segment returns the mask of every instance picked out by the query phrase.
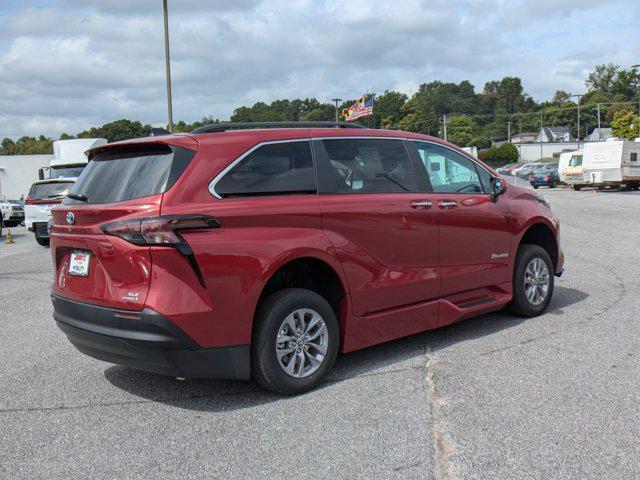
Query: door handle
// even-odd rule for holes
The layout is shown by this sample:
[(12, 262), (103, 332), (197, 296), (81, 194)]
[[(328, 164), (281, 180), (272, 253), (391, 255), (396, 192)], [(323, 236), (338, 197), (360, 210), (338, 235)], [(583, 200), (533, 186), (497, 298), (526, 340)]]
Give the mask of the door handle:
[(459, 205), (456, 201), (450, 200), (440, 200), (442, 201), (438, 201), (438, 207), (442, 209), (450, 209), (455, 208)]
[(431, 208), (433, 204), (431, 201), (427, 200), (414, 200), (410, 202), (410, 207), (414, 209), (429, 209)]

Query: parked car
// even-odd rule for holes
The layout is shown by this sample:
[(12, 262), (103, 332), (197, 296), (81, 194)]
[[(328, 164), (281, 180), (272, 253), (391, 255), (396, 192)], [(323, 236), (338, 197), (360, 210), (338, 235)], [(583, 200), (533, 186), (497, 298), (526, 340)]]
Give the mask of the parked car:
[(20, 204), (10, 200), (0, 200), (0, 235), (4, 226), (9, 228), (18, 226), (24, 221), (24, 209)]
[(545, 163), (528, 163), (524, 165), (524, 166), (517, 170), (517, 176), (523, 178), (528, 178), (532, 175), (537, 172), (545, 169), (547, 164)]
[(498, 168), (497, 172), (501, 174), (511, 175), (515, 175), (517, 171), (526, 165), (526, 164), (522, 162), (517, 162), (519, 163), (513, 163), (505, 165), (499, 168)]
[(44, 246), (49, 245), (49, 234), (47, 230), (47, 223), (51, 217), (51, 209), (56, 205), (60, 204), (72, 185), (75, 183), (75, 179), (66, 178), (64, 179), (52, 179), (36, 181), (32, 185), (25, 203), (25, 224), (30, 232), (34, 233), (35, 239), (38, 244)]
[(558, 241), (559, 220), (541, 195), (506, 183), (493, 170), (451, 144), (417, 133), (368, 129), (330, 122), (302, 122), (292, 124), (254, 125), (273, 128), (238, 129), (236, 124), (202, 126), (189, 135), (171, 135), (110, 144), (89, 151), (90, 163), (61, 205), (52, 210), (51, 252), (55, 270), (52, 296), (56, 323), (80, 351), (101, 360), (175, 377), (254, 378), (262, 387), (285, 394), (301, 393), (319, 384), (331, 369), (339, 352), (348, 352), (508, 307), (517, 315), (534, 316), (546, 311), (554, 289), (554, 275), (562, 274), (564, 257)]
[(541, 186), (547, 186), (550, 188), (555, 188), (560, 182), (558, 171), (558, 163), (548, 163), (544, 165), (544, 169), (537, 169), (531, 176), (529, 180), (535, 190)]

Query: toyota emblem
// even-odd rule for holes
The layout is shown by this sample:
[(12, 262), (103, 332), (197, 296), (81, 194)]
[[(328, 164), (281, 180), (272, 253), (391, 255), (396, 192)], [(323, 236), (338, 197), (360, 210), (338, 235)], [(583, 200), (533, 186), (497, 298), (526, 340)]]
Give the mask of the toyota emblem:
[(66, 220), (68, 224), (73, 224), (75, 221), (75, 217), (73, 213), (74, 212), (68, 212), (66, 216)]

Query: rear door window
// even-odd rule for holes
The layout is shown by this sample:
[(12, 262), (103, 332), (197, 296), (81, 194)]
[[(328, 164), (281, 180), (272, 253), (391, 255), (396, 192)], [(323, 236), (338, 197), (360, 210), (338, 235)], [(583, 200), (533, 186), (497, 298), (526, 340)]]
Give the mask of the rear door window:
[(218, 196), (223, 197), (315, 193), (316, 185), (314, 167), (309, 140), (301, 141), (282, 142), (262, 145), (248, 154), (235, 165), (218, 181), (211, 186), (211, 191)]
[(323, 177), (321, 193), (392, 193), (413, 192), (417, 190), (416, 178), (410, 159), (402, 141), (398, 139), (327, 139), (319, 142), (325, 150), (321, 150), (323, 161), (322, 169)]
[(84, 170), (70, 193), (86, 196), (86, 202), (68, 198), (63, 202), (67, 204), (79, 203), (98, 204), (111, 203), (145, 197), (163, 193), (172, 186), (191, 160), (195, 152), (178, 147), (170, 147), (166, 145), (142, 146), (121, 149), (109, 150), (95, 155)]
[(35, 200), (42, 200), (52, 198), (52, 199), (64, 197), (69, 191), (74, 184), (73, 182), (53, 182), (49, 183), (33, 184), (29, 192), (28, 197)]

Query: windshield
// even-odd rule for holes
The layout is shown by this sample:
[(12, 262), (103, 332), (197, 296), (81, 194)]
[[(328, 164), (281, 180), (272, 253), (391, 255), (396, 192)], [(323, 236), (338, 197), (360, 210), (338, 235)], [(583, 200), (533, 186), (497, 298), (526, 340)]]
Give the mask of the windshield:
[(53, 182), (49, 183), (33, 184), (28, 195), (31, 199), (39, 199), (56, 198), (64, 196), (67, 194), (71, 186), (73, 186), (73, 182)]
[(53, 179), (58, 178), (72, 178), (79, 177), (82, 172), (87, 165), (86, 164), (77, 165), (61, 166), (57, 167), (55, 166), (50, 167), (49, 177)]
[(98, 154), (90, 161), (70, 193), (83, 198), (65, 199), (63, 203), (68, 204), (80, 202), (94, 204), (113, 203), (137, 198), (146, 197), (162, 193), (171, 186), (186, 167), (195, 152), (174, 146), (175, 152), (166, 145), (108, 152)]

